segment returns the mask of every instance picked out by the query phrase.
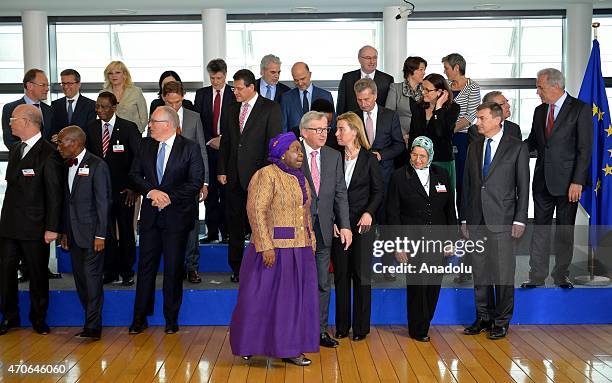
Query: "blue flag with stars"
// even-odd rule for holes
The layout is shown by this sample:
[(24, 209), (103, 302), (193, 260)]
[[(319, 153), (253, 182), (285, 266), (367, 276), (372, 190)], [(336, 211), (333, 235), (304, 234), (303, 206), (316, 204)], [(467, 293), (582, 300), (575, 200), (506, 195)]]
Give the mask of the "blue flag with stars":
[(607, 232), (612, 229), (612, 127), (608, 102), (601, 67), (599, 41), (595, 39), (578, 98), (587, 104), (592, 105), (593, 115), (593, 147), (591, 163), (591, 185), (585, 188), (580, 202), (590, 216), (591, 246), (597, 247), (599, 238)]

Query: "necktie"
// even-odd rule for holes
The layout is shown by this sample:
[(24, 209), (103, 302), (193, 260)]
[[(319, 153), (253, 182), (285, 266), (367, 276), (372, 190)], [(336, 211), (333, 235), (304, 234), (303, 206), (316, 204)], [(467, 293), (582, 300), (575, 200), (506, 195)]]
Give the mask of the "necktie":
[(366, 74), (365, 78), (370, 79), (371, 79), (371, 76), (368, 74)]
[(303, 100), (302, 104), (303, 114), (305, 114), (310, 110), (307, 96), (308, 92), (306, 89), (304, 92), (303, 90)]
[(245, 102), (242, 106), (241, 114), (240, 114), (239, 118), (240, 132), (242, 133), (244, 129), (246, 121), (247, 113), (250, 106), (249, 104)]
[(374, 141), (375, 138), (373, 125), (373, 121), (371, 117), (371, 112), (367, 112), (366, 125), (366, 131), (369, 143), (372, 145)]
[(74, 100), (67, 100), (68, 102), (68, 107), (67, 111), (68, 119), (68, 123), (70, 126), (72, 122), (73, 112), (73, 104)]
[(109, 126), (111, 125), (108, 123), (104, 123), (103, 127), (102, 146), (102, 151), (103, 157), (105, 157), (107, 153), (109, 145), (110, 139)]
[(213, 105), (213, 129), (212, 134), (214, 138), (220, 134), (219, 123), (221, 104), (221, 99), (220, 90), (216, 90), (216, 93)]
[(21, 159), (23, 159), (24, 155), (25, 147), (26, 149), (27, 145), (24, 141), (20, 142), (18, 150), (19, 150), (20, 158)]
[(271, 91), (271, 85), (266, 85), (266, 91), (265, 98), (272, 100)]
[(483, 166), (483, 179), (485, 179), (488, 175), (489, 170), (491, 162), (491, 146), (492, 138), (488, 138), (487, 141)]
[(69, 159), (65, 161), (66, 166), (70, 167), (78, 165), (78, 159), (76, 158), (72, 158), (74, 159)]
[(320, 182), (320, 177), (319, 170), (316, 159), (318, 153), (317, 151), (313, 151), (312, 153), (311, 151), (311, 163), (310, 167), (312, 179), (315, 189), (315, 191), (317, 195), (319, 194)]
[(551, 135), (553, 130), (554, 124), (554, 112), (555, 104), (550, 104), (546, 128), (546, 136), (548, 139)]
[(164, 169), (164, 161), (165, 157), (166, 143), (164, 142), (163, 141), (157, 155), (156, 168), (158, 182), (160, 185), (163, 177)]

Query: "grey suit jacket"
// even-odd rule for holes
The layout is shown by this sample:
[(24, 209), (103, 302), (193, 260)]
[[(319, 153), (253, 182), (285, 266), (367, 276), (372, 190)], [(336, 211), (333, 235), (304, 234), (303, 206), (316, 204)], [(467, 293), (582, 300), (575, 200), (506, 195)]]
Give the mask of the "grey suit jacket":
[(208, 159), (204, 131), (199, 113), (183, 108), (183, 118), (181, 130), (184, 137), (199, 144), (204, 165), (204, 183), (209, 184), (209, 176)]
[[(522, 135), (521, 130), (519, 125), (509, 120), (505, 120), (503, 124), (504, 134), (508, 134), (522, 141)], [(476, 125), (471, 125), (468, 129), (468, 145), (475, 141), (484, 136), (479, 133)]]
[(390, 85), (386, 101), (385, 108), (398, 112), (402, 135), (408, 135), (410, 130), (412, 114), (410, 107), (410, 97), (404, 94), (403, 89), (406, 85), (405, 81), (398, 83), (394, 83)]
[[(339, 229), (350, 229), (348, 198), (347, 189), (344, 176), (343, 162), (339, 152), (324, 145), (320, 150), (320, 161), (321, 165), (320, 174), (320, 184), (319, 195), (316, 194), (308, 162), (305, 158), (302, 164), (302, 170), (310, 185), (312, 196), (311, 210), (313, 226), (315, 225), (315, 218), (318, 216), (320, 230), (322, 234), (324, 247), (330, 247), (332, 242), (333, 232), (333, 225), (335, 222)], [(305, 156), (306, 152), (302, 142), (302, 148)], [(316, 247), (320, 248), (319, 242)]]
[(527, 216), (529, 197), (529, 150), (526, 144), (504, 132), (496, 152), (493, 158), (486, 179), (482, 177), (484, 141), (483, 136), (469, 146), (467, 156), (463, 181), (463, 193), (461, 214), (466, 216), (460, 219), (465, 220), (468, 225), (480, 225), (483, 220), (489, 230), (495, 232), (509, 231), (514, 221), (527, 224)]

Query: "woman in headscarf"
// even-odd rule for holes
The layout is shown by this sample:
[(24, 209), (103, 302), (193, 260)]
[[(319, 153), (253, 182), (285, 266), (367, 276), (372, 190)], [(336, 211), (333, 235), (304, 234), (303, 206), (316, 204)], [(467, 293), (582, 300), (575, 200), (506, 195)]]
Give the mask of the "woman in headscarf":
[(315, 240), (310, 211), (311, 193), (301, 169), (303, 154), (301, 146), (293, 132), (278, 135), (269, 142), (269, 160), (272, 164), (257, 171), (251, 179), (248, 189), (247, 212), (252, 231), (251, 242), (246, 249), (240, 272), (241, 279), (238, 294), (238, 301), (233, 313), (230, 328), (230, 342), (233, 354), (248, 359), (253, 355), (282, 358), (286, 362), (302, 366), (310, 365), (311, 361), (302, 354), (306, 352), (319, 352), (319, 314), (317, 272), (314, 254)]
[(416, 273), (407, 274), (407, 306), (409, 335), (416, 341), (429, 342), (428, 330), (436, 308), (443, 274), (420, 272), (424, 263), (430, 266), (445, 264), (445, 257), (453, 255), (453, 249), (447, 241), (454, 241), (457, 234), (457, 223), (454, 199), (447, 170), (431, 164), (434, 157), (434, 144), (428, 137), (418, 136), (412, 142), (409, 163), (394, 172), (390, 181), (387, 199), (387, 225), (393, 225), (391, 233), (416, 241), (421, 239), (441, 241), (442, 247), (432, 247), (430, 252), (422, 252), (418, 254), (400, 253), (395, 254), (398, 261), (415, 267)]

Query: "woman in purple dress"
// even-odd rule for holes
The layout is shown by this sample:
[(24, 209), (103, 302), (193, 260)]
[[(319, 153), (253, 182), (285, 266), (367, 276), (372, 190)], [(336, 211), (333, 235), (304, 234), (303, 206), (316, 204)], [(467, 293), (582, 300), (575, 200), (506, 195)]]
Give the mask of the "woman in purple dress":
[(278, 135), (269, 142), (269, 160), (272, 164), (257, 171), (251, 179), (248, 189), (247, 212), (252, 231), (251, 242), (246, 249), (240, 272), (241, 278), (237, 304), (232, 315), (230, 330), (230, 342), (233, 354), (248, 360), (252, 354), (280, 358), (287, 362), (306, 367), (312, 362), (302, 353), (319, 351), (319, 315), (317, 273), (314, 254), (315, 236), (312, 227), (310, 211), (310, 191), (301, 169), (303, 158), (302, 147), (292, 132)]

